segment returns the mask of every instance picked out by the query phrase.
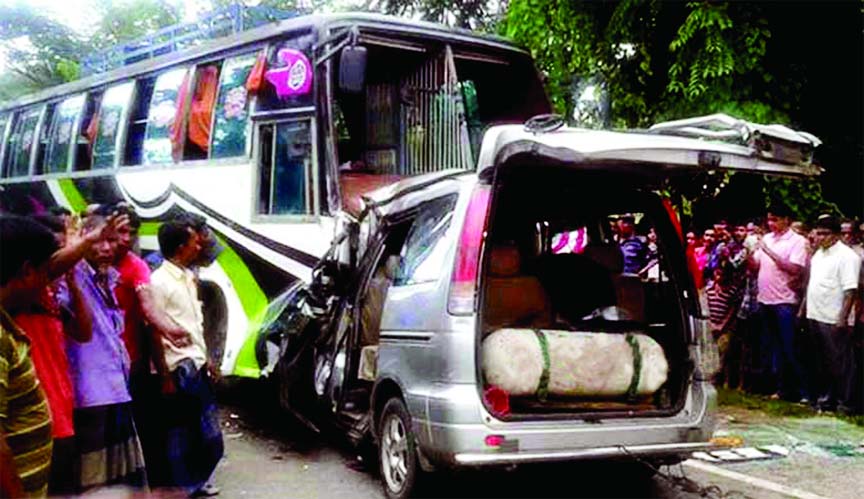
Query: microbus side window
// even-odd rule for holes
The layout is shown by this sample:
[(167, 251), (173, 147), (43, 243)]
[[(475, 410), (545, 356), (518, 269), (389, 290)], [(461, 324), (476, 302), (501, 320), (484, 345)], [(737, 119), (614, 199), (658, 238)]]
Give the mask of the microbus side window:
[(45, 173), (58, 173), (68, 171), (72, 151), (77, 142), (76, 135), (76, 130), (85, 102), (84, 94), (67, 98), (57, 107), (52, 121), (46, 161), (44, 169)]
[(210, 140), (210, 158), (222, 158), (242, 156), (246, 154), (249, 125), (248, 115), (249, 109), (249, 95), (247, 91), (247, 81), (258, 56), (258, 52), (225, 59), (219, 83), (218, 96), (213, 114), (214, 118)]
[(314, 130), (312, 118), (304, 118), (263, 124), (259, 125), (260, 154), (258, 181), (258, 201), (256, 210), (259, 215), (306, 215), (315, 213), (314, 196), (315, 176), (313, 171), (314, 159)]
[(12, 125), (12, 131), (7, 145), (5, 162), (3, 170), (5, 177), (21, 177), (29, 174), (30, 160), (40, 113), (40, 108), (35, 107), (16, 112)]
[(101, 105), (95, 120), (95, 124), (90, 127), (93, 146), (92, 151), (92, 169), (107, 169), (114, 168), (117, 161), (117, 154), (121, 147), (122, 139), (120, 131), (127, 115), (130, 100), (134, 90), (134, 82), (130, 81), (113, 86), (107, 89), (102, 99)]
[(143, 164), (147, 165), (171, 163), (174, 157), (173, 145), (179, 141), (171, 139), (183, 125), (175, 120), (183, 117), (178, 111), (178, 104), (184, 100), (183, 93), (188, 92), (190, 70), (186, 67), (171, 70), (158, 76), (155, 85), (150, 103), (143, 147)]
[(400, 265), (393, 286), (404, 286), (437, 281), (445, 267), (444, 261), (451, 238), (446, 237), (450, 230), (453, 217), (453, 210), (456, 204), (458, 196), (454, 194), (437, 199), (425, 204), (414, 221), (400, 255)]

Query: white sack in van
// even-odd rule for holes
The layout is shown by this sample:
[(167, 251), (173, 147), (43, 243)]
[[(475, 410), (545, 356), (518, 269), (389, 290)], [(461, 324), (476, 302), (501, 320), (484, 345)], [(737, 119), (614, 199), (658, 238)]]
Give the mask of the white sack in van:
[[(487, 384), (501, 388), (513, 396), (533, 396), (542, 390), (541, 381), (545, 370), (548, 374), (548, 393), (561, 396), (598, 396), (651, 395), (667, 380), (668, 364), (661, 346), (649, 336), (637, 333), (625, 334), (519, 329), (501, 329), (490, 334), (483, 340), (482, 349), (483, 370)], [(635, 391), (630, 389), (634, 380), (635, 346), (637, 346), (641, 367)], [(545, 339), (549, 356), (548, 366), (538, 334)]]

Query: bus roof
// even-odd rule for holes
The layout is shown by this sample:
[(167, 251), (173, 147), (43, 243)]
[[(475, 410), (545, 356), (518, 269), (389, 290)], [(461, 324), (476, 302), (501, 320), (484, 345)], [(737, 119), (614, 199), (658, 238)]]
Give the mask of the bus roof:
[(352, 26), (402, 35), (408, 35), (445, 42), (468, 44), (493, 49), (510, 51), (523, 54), (528, 53), (504, 38), (422, 21), (408, 20), (396, 17), (369, 13), (338, 13), (299, 16), (228, 36), (211, 40), (191, 49), (170, 53), (56, 86), (0, 104), (0, 112), (98, 88), (119, 81), (126, 80), (219, 53), (254, 45), (290, 32), (305, 31), (321, 31)]

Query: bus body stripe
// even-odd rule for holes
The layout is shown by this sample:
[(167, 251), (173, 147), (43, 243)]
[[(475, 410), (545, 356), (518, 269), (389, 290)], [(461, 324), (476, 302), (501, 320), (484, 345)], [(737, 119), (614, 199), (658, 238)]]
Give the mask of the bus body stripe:
[(79, 213), (85, 211), (87, 207), (87, 203), (74, 183), (73, 179), (59, 179), (58, 184), (70, 206), (73, 211)]
[(234, 373), (240, 375), (258, 377), (260, 373), (260, 368), (255, 353), (255, 343), (257, 339), (257, 330), (261, 322), (261, 318), (268, 306), (268, 300), (257, 282), (244, 262), (225, 239), (217, 236), (218, 241), (224, 248), (217, 259), (217, 261), (230, 280), (245, 312), (248, 320), (248, 326), (244, 342), (235, 362)]

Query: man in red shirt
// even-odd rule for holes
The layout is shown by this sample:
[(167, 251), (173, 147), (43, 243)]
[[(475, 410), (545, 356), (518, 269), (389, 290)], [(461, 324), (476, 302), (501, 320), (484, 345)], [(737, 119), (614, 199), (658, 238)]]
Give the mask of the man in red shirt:
[[(120, 275), (114, 291), (120, 307), (124, 312), (124, 326), (123, 339), (128, 351), (131, 363), (130, 376), (130, 390), (133, 400), (134, 417), (137, 425), (147, 467), (148, 479), (151, 485), (159, 485), (165, 475), (158, 467), (163, 460), (161, 425), (154, 407), (159, 402), (161, 389), (170, 389), (170, 374), (164, 366), (164, 360), (158, 335), (163, 335), (178, 346), (186, 346), (189, 341), (185, 331), (177, 325), (155, 306), (150, 288), (150, 270), (145, 261), (135, 253), (141, 221), (134, 209), (128, 205), (120, 204), (115, 209), (128, 217), (129, 223), (118, 231), (117, 257), (114, 264)], [(151, 372), (151, 360), (157, 372), (156, 377)]]

